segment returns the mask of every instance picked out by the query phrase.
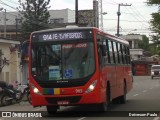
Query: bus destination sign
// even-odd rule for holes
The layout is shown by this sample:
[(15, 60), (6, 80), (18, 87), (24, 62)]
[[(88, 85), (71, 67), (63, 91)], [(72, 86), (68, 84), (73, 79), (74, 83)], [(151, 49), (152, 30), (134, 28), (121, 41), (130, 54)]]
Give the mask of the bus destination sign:
[(58, 32), (56, 33), (50, 33), (40, 34), (39, 37), (39, 41), (52, 41), (67, 40), (71, 40), (82, 39), (86, 39), (86, 32)]

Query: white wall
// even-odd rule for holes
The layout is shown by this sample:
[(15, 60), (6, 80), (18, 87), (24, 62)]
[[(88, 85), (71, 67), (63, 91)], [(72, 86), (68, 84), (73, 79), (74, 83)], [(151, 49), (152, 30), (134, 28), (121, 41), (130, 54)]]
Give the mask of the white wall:
[(11, 53), (9, 47), (14, 44), (20, 44), (19, 42), (15, 41), (8, 40), (4, 40), (0, 39), (0, 49), (2, 50), (3, 56), (2, 54), (2, 59), (4, 59), (4, 56), (8, 61), (9, 59), (9, 63), (8, 67), (7, 65), (4, 66), (0, 75), (1, 80), (3, 80), (7, 82), (8, 83), (12, 82), (12, 81), (16, 80), (20, 81), (20, 62), (19, 64), (20, 58), (18, 56), (18, 51)]
[[(70, 23), (75, 22), (75, 11), (73, 10), (71, 10), (67, 8), (68, 9), (56, 10), (49, 10), (50, 16), (49, 20), (51, 19), (60, 18), (64, 18), (64, 23), (68, 23), (68, 22)], [(15, 22), (16, 17), (16, 15), (19, 20), (21, 17), (18, 12), (6, 12), (6, 19), (7, 17), (6, 25), (16, 25), (16, 20)], [(2, 13), (2, 11), (0, 11), (0, 25), (4, 25), (4, 9)]]

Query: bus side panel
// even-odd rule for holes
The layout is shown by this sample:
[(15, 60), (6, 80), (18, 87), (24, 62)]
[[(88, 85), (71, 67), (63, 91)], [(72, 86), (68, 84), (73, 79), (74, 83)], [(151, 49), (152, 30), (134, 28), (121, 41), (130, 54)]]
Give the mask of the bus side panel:
[(116, 74), (116, 83), (115, 94), (114, 98), (118, 97), (124, 94), (124, 89), (123, 91), (124, 85), (124, 66), (120, 65), (117, 65), (116, 68), (116, 72), (115, 70)]
[(107, 74), (107, 80), (110, 85), (108, 86), (110, 86), (111, 96), (113, 99), (115, 97), (117, 93), (116, 88), (116, 71), (115, 73), (116, 69), (116, 66), (114, 65), (108, 65), (106, 68), (108, 76)]
[(128, 73), (127, 86), (127, 92), (129, 92), (133, 87), (133, 79), (131, 66), (128, 66), (127, 69)]

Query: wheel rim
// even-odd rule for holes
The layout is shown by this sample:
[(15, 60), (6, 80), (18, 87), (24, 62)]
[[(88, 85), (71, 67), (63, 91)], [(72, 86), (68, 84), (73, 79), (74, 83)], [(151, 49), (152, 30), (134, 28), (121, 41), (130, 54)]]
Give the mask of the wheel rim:
[(10, 100), (6, 100), (11, 97), (7, 96), (4, 96), (2, 100), (2, 105), (9, 105), (10, 104)]

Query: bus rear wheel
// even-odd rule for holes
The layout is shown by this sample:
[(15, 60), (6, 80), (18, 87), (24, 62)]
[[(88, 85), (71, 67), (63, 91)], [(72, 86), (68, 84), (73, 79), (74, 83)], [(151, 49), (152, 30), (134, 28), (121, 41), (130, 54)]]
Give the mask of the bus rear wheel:
[(125, 82), (124, 84), (124, 95), (120, 96), (120, 98), (119, 99), (121, 104), (125, 104), (126, 102), (126, 98), (127, 90), (127, 86)]
[(53, 114), (57, 113), (57, 111), (59, 107), (57, 106), (46, 106), (48, 114)]

